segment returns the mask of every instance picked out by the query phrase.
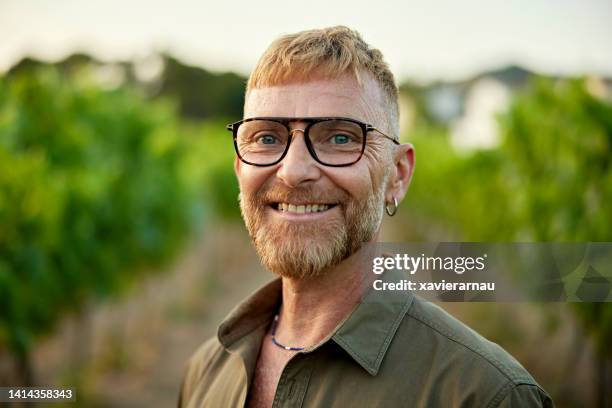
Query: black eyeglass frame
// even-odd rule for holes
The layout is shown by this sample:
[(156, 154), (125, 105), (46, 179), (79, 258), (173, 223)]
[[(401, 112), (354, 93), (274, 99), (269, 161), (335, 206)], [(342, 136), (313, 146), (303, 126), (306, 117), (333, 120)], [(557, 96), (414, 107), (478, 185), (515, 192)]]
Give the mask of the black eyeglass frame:
[[(321, 165), (332, 167), (345, 167), (353, 165), (361, 159), (365, 150), (368, 132), (375, 131), (391, 141), (396, 145), (400, 144), (398, 140), (389, 136), (372, 125), (360, 121), (355, 119), (343, 117), (312, 117), (298, 118), (276, 117), (255, 117), (243, 119), (227, 125), (226, 129), (232, 132), (234, 145), (237, 156), (243, 162), (247, 164), (259, 167), (266, 167), (275, 165), (279, 163), (283, 160), (287, 153), (291, 144), (293, 133), (296, 129), (292, 130), (289, 126), (290, 122), (298, 121), (308, 123), (303, 132), (306, 146), (312, 158)], [(333, 120), (341, 120), (351, 122), (359, 125), (363, 133), (363, 144), (359, 155), (357, 159), (349, 163), (343, 164), (329, 164), (322, 161), (318, 158), (311, 141), (309, 137), (309, 130), (315, 124)], [(268, 164), (257, 164), (244, 159), (240, 153), (237, 140), (238, 130), (241, 124), (257, 120), (264, 120), (274, 122), (281, 124), (287, 129), (288, 135), (287, 144), (283, 153), (276, 161)]]

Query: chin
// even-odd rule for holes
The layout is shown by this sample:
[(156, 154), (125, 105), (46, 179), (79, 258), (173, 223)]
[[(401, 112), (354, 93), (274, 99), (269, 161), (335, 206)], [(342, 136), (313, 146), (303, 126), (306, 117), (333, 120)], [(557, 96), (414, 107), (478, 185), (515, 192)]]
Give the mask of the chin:
[(347, 250), (347, 234), (345, 228), (336, 228), (333, 233), (305, 224), (296, 224), (283, 227), (272, 232), (265, 228), (260, 230), (255, 236), (254, 243), (263, 265), (272, 272), (284, 277), (302, 279), (320, 276), (330, 270), (350, 255)]

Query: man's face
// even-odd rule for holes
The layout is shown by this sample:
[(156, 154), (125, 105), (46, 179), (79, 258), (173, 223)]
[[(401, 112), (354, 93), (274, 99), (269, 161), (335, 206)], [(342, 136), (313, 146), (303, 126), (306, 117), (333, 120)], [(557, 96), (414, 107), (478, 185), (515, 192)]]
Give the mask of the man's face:
[[(385, 185), (390, 165), (389, 141), (375, 132), (370, 132), (364, 154), (358, 162), (348, 167), (330, 167), (319, 164), (310, 155), (305, 144), (303, 132), (293, 132), (293, 138), (288, 153), (280, 163), (269, 167), (258, 167), (245, 164), (236, 159), (236, 170), (241, 192), (240, 206), (247, 227), (263, 263), (268, 269), (285, 277), (306, 278), (323, 274), (357, 251), (363, 244), (376, 238), (383, 214)], [(361, 86), (351, 74), (333, 79), (319, 79), (251, 90), (246, 97), (245, 117), (271, 116), (276, 117), (349, 117), (386, 129), (381, 109), (383, 98), (377, 83), (368, 76), (364, 76)], [(291, 129), (305, 129), (305, 123), (297, 121), (291, 123)]]

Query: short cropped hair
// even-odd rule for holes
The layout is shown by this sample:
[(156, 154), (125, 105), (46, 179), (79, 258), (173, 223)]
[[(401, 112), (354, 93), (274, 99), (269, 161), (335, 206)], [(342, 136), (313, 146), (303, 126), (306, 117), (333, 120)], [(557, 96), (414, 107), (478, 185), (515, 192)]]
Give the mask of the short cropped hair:
[(398, 89), (393, 75), (379, 50), (371, 47), (364, 41), (359, 33), (344, 26), (337, 26), (327, 28), (303, 31), (282, 36), (273, 42), (263, 54), (250, 76), (247, 85), (246, 94), (252, 89), (284, 84), (296, 80), (306, 80), (314, 74), (330, 78), (338, 77), (346, 73), (352, 73), (361, 85), (360, 73), (364, 71), (372, 76), (381, 88), (387, 106), (382, 108), (386, 111), (389, 130), (394, 138), (399, 139)]

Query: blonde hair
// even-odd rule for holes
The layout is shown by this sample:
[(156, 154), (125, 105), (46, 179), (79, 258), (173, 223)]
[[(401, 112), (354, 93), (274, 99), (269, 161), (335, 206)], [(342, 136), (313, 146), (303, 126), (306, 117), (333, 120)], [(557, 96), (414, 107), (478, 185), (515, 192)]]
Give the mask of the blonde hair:
[(391, 136), (399, 138), (398, 90), (393, 75), (379, 50), (371, 47), (362, 39), (359, 33), (344, 26), (337, 26), (321, 29), (309, 30), (283, 36), (274, 41), (263, 54), (249, 78), (246, 90), (247, 94), (252, 89), (284, 84), (296, 80), (306, 80), (314, 74), (332, 78), (351, 72), (360, 84), (362, 83), (360, 73), (364, 71), (372, 76), (380, 87), (386, 100), (385, 110)]

